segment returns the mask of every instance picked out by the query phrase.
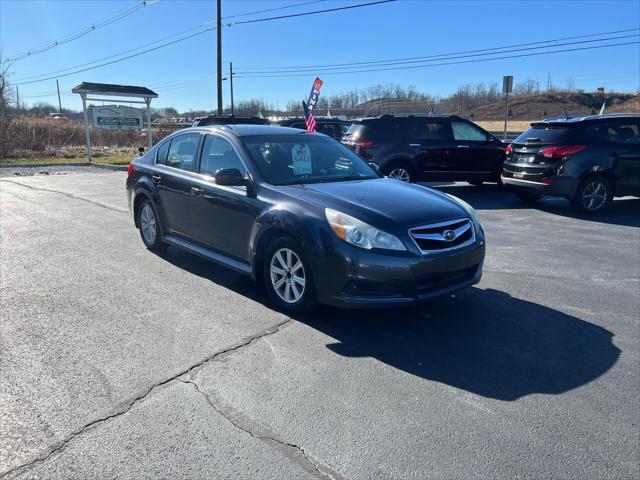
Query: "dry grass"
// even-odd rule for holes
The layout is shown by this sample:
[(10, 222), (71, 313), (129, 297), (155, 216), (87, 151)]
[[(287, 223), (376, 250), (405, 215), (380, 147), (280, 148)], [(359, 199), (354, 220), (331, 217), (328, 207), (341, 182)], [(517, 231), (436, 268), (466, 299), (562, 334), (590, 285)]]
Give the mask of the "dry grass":
[[(528, 129), (530, 125), (534, 120), (509, 120), (508, 125), (508, 131), (513, 132), (523, 132)], [(477, 121), (475, 122), (484, 129), (491, 132), (500, 132), (504, 130), (504, 120), (498, 121), (490, 121)]]

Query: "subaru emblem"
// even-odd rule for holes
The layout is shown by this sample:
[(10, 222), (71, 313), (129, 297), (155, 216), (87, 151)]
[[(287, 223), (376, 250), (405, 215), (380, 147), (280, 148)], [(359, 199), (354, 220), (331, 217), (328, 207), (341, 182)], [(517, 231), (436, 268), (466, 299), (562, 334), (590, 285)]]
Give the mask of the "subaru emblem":
[(446, 230), (441, 233), (442, 237), (447, 241), (451, 241), (455, 240), (457, 236), (455, 231), (451, 230)]

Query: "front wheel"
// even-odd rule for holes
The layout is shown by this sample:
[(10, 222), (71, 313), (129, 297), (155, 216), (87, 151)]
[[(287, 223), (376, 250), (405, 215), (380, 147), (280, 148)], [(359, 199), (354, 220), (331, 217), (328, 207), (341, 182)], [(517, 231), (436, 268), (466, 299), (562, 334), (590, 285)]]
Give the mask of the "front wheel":
[(383, 168), (382, 172), (386, 177), (402, 181), (407, 183), (411, 183), (417, 180), (415, 172), (411, 164), (405, 161), (394, 161), (389, 164)]
[(613, 188), (611, 182), (603, 176), (596, 175), (587, 178), (580, 183), (571, 201), (573, 208), (584, 213), (598, 213), (606, 208), (613, 198)]
[(265, 256), (263, 275), (267, 292), (271, 300), (280, 310), (291, 313), (303, 313), (314, 309), (317, 305), (316, 293), (310, 266), (306, 260), (301, 248), (293, 239), (283, 237), (273, 241), (269, 247)]

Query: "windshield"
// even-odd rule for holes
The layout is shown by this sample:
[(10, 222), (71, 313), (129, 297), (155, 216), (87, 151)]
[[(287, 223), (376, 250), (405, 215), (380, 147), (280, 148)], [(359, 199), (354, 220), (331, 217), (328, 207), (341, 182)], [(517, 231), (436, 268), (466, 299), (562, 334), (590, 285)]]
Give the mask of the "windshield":
[(298, 135), (249, 136), (240, 138), (250, 153), (258, 169), (268, 182), (275, 185), (298, 184), (355, 180), (378, 178), (378, 174), (362, 159), (346, 147), (334, 140), (324, 136), (302, 134)]
[(532, 143), (549, 144), (562, 142), (574, 129), (566, 126), (546, 125), (535, 125), (523, 133), (512, 142), (516, 144)]

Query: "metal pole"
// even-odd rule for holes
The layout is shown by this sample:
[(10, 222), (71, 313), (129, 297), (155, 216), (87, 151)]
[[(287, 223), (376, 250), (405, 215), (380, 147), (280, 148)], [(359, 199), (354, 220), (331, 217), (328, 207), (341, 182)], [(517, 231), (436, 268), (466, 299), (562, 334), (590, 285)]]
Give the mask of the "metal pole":
[(148, 141), (148, 148), (152, 148), (152, 133), (151, 118), (151, 114), (150, 105), (151, 99), (149, 98), (144, 98), (145, 102), (147, 106), (147, 115), (148, 135), (147, 133)]
[(507, 137), (507, 126), (508, 122), (509, 102), (509, 95), (508, 90), (505, 95), (505, 111), (504, 130), (504, 134), (503, 139), (506, 143)]
[(20, 111), (19, 93), (19, 90), (17, 85), (16, 88), (16, 104), (18, 112)]
[(83, 105), (83, 110), (85, 130), (87, 147), (88, 154), (88, 158), (89, 162), (92, 162), (92, 148), (90, 135), (88, 119), (86, 103), (86, 94), (82, 93), (81, 97)]
[(229, 75), (230, 81), (230, 86), (231, 106), (231, 116), (234, 116), (234, 100), (233, 79), (233, 75), (232, 62), (230, 62), (230, 77)]
[(58, 98), (59, 104), (59, 112), (62, 113), (62, 109), (60, 92), (58, 79), (56, 79), (57, 91)]
[(221, 11), (221, 0), (217, 0), (217, 92), (218, 114), (219, 116), (223, 116), (222, 82), (222, 34)]

